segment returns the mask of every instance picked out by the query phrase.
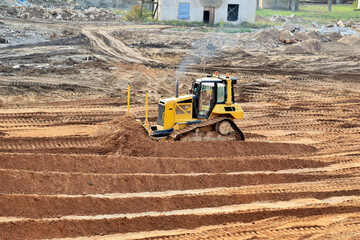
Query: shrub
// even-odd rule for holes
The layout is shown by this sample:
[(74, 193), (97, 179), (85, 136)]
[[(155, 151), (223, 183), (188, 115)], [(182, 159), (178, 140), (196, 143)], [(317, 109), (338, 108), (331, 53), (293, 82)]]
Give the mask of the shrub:
[(224, 28), (225, 25), (223, 21), (219, 21), (221, 22), (219, 24), (220, 28)]
[(353, 1), (353, 5), (354, 9), (357, 9), (358, 7), (358, 0), (354, 0), (356, 1)]
[(151, 19), (152, 14), (150, 13), (152, 12), (147, 11), (145, 7), (141, 8), (141, 6), (139, 5), (133, 5), (129, 11), (124, 15), (123, 20), (127, 21), (138, 22), (142, 22), (145, 20)]

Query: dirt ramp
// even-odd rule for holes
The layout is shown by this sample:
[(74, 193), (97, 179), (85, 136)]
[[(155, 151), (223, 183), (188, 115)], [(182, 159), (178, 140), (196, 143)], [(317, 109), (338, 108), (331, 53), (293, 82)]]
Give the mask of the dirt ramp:
[(349, 46), (360, 46), (360, 36), (353, 35), (355, 36), (345, 36), (338, 40), (337, 42), (339, 42)]
[(130, 117), (123, 116), (116, 119), (100, 130), (99, 143), (103, 145), (102, 153), (115, 153), (123, 155), (135, 156), (172, 157), (184, 157), (188, 158), (211, 157), (225, 157), (248, 156), (273, 155), (302, 155), (315, 152), (317, 150), (313, 147), (301, 144), (275, 143), (266, 142), (234, 141), (223, 141), (215, 142), (211, 141), (197, 142), (158, 142), (150, 140), (143, 128)]

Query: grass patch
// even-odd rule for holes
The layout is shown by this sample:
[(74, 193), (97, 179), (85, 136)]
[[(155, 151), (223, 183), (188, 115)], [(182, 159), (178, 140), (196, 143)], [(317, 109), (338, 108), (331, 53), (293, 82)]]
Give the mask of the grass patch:
[(239, 33), (252, 32), (252, 29), (257, 29), (278, 26), (276, 25), (280, 25), (283, 23), (277, 23), (261, 22), (251, 23), (245, 22), (236, 25), (228, 23), (224, 23), (222, 22), (218, 24), (210, 25), (206, 24), (202, 22), (193, 22), (176, 20), (168, 21), (164, 21), (150, 20), (152, 21), (147, 21), (149, 22), (163, 24), (176, 27), (175, 29), (179, 31), (186, 31), (187, 28), (196, 28), (197, 31), (206, 32), (212, 32), (235, 33)]
[(276, 22), (272, 23), (263, 21), (258, 21), (254, 23), (252, 23), (244, 22), (239, 25), (240, 27), (247, 28), (259, 29), (260, 28), (266, 28), (270, 27), (279, 26), (283, 24), (284, 23)]
[(205, 23), (201, 22), (197, 22), (183, 21), (179, 20), (163, 21), (152, 20), (151, 22), (155, 22), (167, 25), (174, 26), (191, 27), (197, 27), (208, 26)]
[(126, 15), (127, 14), (129, 10), (123, 9), (113, 9), (112, 11), (117, 15)]
[(219, 30), (218, 32), (228, 33), (232, 34), (239, 33), (252, 32), (252, 29), (248, 28), (226, 28), (222, 29), (217, 29)]
[(332, 8), (332, 12), (328, 11), (328, 4), (307, 4), (300, 6), (300, 10), (294, 12), (287, 10), (283, 10), (263, 9), (257, 10), (257, 15), (265, 18), (269, 18), (276, 14), (284, 16), (289, 16), (295, 12), (297, 18), (303, 19), (309, 22), (313, 22), (314, 21), (320, 23), (325, 23), (334, 22), (338, 20), (344, 20), (344, 21), (352, 19), (356, 21), (360, 21), (360, 13), (356, 11), (355, 12), (352, 4), (333, 4)]

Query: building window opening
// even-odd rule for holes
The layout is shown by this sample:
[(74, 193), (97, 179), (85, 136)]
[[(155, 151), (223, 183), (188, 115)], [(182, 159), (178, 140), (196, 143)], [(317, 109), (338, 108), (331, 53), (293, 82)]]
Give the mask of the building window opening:
[(190, 16), (190, 3), (179, 3), (179, 12), (178, 19), (181, 20), (189, 20)]
[(230, 4), (228, 5), (228, 9), (227, 20), (230, 21), (236, 21), (238, 20), (239, 10), (239, 4)]
[(226, 97), (226, 85), (222, 83), (218, 83), (217, 86), (217, 103), (225, 103)]

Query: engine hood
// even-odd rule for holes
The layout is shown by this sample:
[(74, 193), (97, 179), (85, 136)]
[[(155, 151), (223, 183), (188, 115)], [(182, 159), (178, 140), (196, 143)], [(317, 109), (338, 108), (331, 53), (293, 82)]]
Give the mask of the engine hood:
[(166, 104), (166, 103), (171, 101), (175, 102), (179, 102), (187, 100), (192, 99), (194, 95), (190, 94), (188, 95), (182, 95), (177, 98), (176, 97), (168, 98), (160, 99), (160, 103)]

